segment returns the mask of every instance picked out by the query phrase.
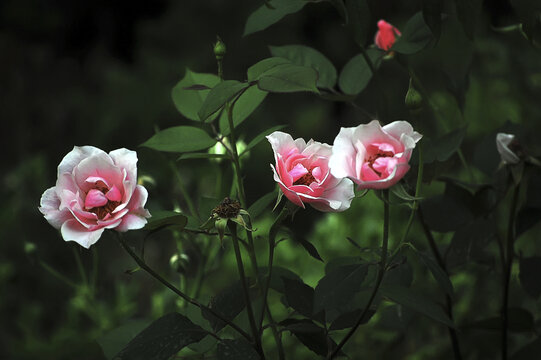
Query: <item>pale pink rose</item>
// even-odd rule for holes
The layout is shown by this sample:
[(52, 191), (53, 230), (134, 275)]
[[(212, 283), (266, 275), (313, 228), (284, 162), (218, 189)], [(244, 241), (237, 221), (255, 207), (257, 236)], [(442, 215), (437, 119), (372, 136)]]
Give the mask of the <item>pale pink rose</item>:
[(386, 189), (397, 183), (407, 172), (410, 167), (408, 163), (411, 157), (412, 151), (422, 136), (413, 130), (412, 126), (407, 121), (396, 121), (382, 127), (376, 119), (369, 123), (350, 128), (342, 128), (334, 141), (332, 153), (329, 162), (331, 174), (338, 178), (349, 178), (358, 185), (358, 189)]
[(398, 36), (401, 36), (401, 32), (395, 27), (389, 23), (383, 20), (379, 20), (377, 25), (379, 30), (376, 33), (374, 41), (376, 46), (383, 50), (388, 51), (392, 47), (396, 40)]
[(511, 134), (502, 133), (498, 133), (496, 137), (496, 141), (497, 149), (499, 153), (504, 164), (516, 164), (520, 162), (520, 158), (513, 149), (518, 150), (519, 146), (515, 139), (515, 135)]
[(39, 209), (51, 225), (60, 230), (65, 241), (75, 241), (87, 249), (98, 240), (105, 229), (114, 229), (121, 232), (144, 227), (150, 214), (144, 207), (147, 200), (147, 190), (142, 186), (137, 184), (137, 153), (123, 148), (112, 151), (108, 154), (93, 146), (76, 147), (65, 156), (58, 167), (56, 186), (48, 189), (42, 195)]
[(285, 196), (295, 205), (305, 208), (304, 203), (308, 203), (317, 210), (327, 212), (339, 212), (348, 209), (354, 196), (353, 183), (347, 179), (337, 179), (329, 173), (328, 160), (332, 153), (332, 149), (330, 145), (311, 140), (307, 143), (301, 138), (294, 140), (289, 134), (278, 131), (266, 136), (274, 151), (276, 166), (271, 165), (274, 175), (274, 179), (279, 185)]

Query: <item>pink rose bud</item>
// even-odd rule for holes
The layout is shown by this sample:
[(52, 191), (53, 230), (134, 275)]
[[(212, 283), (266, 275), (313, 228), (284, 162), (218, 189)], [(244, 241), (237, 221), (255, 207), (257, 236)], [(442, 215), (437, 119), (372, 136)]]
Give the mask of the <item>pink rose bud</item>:
[(287, 133), (276, 131), (267, 136), (274, 152), (276, 167), (271, 165), (274, 175), (274, 179), (279, 185), (285, 196), (295, 205), (305, 208), (304, 203), (308, 203), (317, 210), (325, 212), (339, 212), (348, 209), (354, 196), (353, 183), (348, 179), (338, 179), (331, 175), (329, 170), (328, 161), (332, 153), (332, 149), (330, 145), (311, 140), (307, 143), (301, 138), (295, 140)]
[(511, 134), (502, 133), (498, 133), (496, 137), (496, 141), (497, 149), (501, 157), (501, 159), (504, 164), (516, 164), (520, 162), (520, 158), (515, 151), (510, 149), (515, 149), (519, 147), (519, 146), (515, 139), (515, 135)]
[(338, 178), (349, 178), (358, 185), (358, 189), (385, 189), (394, 185), (406, 174), (410, 167), (408, 163), (411, 157), (412, 151), (422, 136), (413, 130), (412, 126), (407, 121), (396, 121), (381, 128), (379, 121), (374, 120), (367, 124), (363, 124), (353, 128), (342, 128), (334, 141), (332, 152), (329, 162), (332, 175)]
[(124, 148), (112, 151), (108, 154), (93, 146), (76, 147), (65, 156), (58, 167), (56, 186), (47, 189), (42, 195), (39, 209), (51, 225), (60, 230), (65, 241), (74, 241), (86, 248), (97, 242), (105, 229), (114, 229), (121, 232), (144, 227), (150, 214), (144, 207), (147, 199), (147, 190), (142, 186), (137, 184), (137, 156), (135, 151), (131, 151)]
[(401, 36), (401, 32), (395, 27), (389, 23), (383, 20), (379, 20), (377, 26), (378, 24), (378, 30), (375, 36), (375, 40), (374, 41), (376, 46), (383, 50), (388, 51), (392, 47), (396, 40), (397, 36)]

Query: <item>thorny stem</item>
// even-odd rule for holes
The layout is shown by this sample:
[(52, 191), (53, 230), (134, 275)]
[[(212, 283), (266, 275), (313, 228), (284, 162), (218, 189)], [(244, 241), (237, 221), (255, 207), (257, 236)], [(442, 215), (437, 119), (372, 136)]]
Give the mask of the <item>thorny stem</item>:
[(230, 231), (232, 235), (232, 241), (236, 258), (237, 265), (239, 274), (243, 289), (244, 298), (248, 315), (250, 325), (255, 342), (256, 348), (260, 355), (264, 358), (264, 356), (261, 343), (261, 339), (256, 323), (249, 293), (249, 290), (244, 269), (242, 257), (238, 240), (237, 235), (236, 224), (230, 221), (229, 220), (228, 224)]
[(354, 325), (334, 350), (326, 359), (331, 360), (338, 355), (341, 349), (356, 331), (363, 321), (371, 306), (381, 285), (386, 270), (387, 262), (388, 243), (389, 233), (389, 195), (388, 190), (383, 190), (384, 214), (382, 247), (381, 261), (380, 259), (378, 274), (376, 281), (370, 297), (361, 314)]
[[(424, 232), (427, 239), (432, 252), (440, 268), (444, 271), (447, 276), (449, 275), (447, 268), (439, 250), (437, 246), (434, 238), (429, 228), (424, 219), (423, 213), (420, 207), (417, 212), (419, 220)], [(448, 327), (448, 330), (453, 350), (455, 360), (461, 360), (462, 358), (458, 337), (456, 331), (452, 327)], [(447, 293), (446, 298), (446, 307), (447, 313), (450, 319), (454, 321), (453, 314), (453, 307), (451, 298)]]
[(195, 299), (192, 298), (185, 294), (162, 277), (146, 264), (146, 262), (137, 255), (127, 244), (120, 233), (116, 232), (119, 243), (141, 268), (145, 270), (150, 275), (160, 282), (180, 297), (189, 303), (211, 314), (231, 327), (250, 342), (252, 342), (252, 337), (243, 330), (232, 322), (210, 308), (200, 303)]
[(518, 201), (519, 189), (519, 185), (514, 185), (514, 189), (512, 197), (512, 201), (509, 214), (508, 222), (506, 250), (504, 274), (503, 294), (502, 292), (503, 301), (501, 313), (502, 321), (502, 360), (506, 360), (508, 357), (508, 326), (509, 322), (508, 313), (509, 288), (511, 275), (512, 265), (514, 257), (514, 243), (515, 233), (514, 229), (515, 225), (515, 214)]

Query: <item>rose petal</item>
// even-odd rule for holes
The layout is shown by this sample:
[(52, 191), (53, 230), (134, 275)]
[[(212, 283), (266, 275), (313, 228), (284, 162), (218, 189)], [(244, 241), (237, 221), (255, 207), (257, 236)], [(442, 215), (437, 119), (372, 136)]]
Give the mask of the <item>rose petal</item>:
[(144, 227), (147, 222), (147, 220), (143, 217), (136, 215), (132, 214), (128, 214), (123, 217), (121, 222), (115, 229), (120, 232), (124, 232), (130, 230), (140, 229)]
[(115, 186), (117, 185), (113, 185), (113, 186), (106, 194), (107, 199), (110, 201), (121, 201), (122, 197), (120, 190)]
[(99, 153), (99, 154), (83, 159), (74, 169), (74, 173), (75, 183), (85, 192), (89, 190), (93, 185), (92, 183), (88, 183), (85, 181), (89, 178), (98, 177), (106, 179), (108, 184), (122, 184), (122, 173), (121, 169), (115, 166), (110, 156), (105, 153)]
[(299, 179), (303, 176), (309, 173), (309, 172), (302, 164), (298, 164), (289, 171), (289, 173), (292, 177), (293, 183)]
[(99, 190), (95, 189), (90, 189), (86, 196), (84, 205), (85, 209), (91, 209), (97, 207), (101, 207), (107, 204), (108, 200), (105, 194)]
[(112, 159), (117, 167), (124, 169), (126, 169), (127, 173), (127, 179), (136, 182), (137, 180), (137, 161), (138, 163), (137, 152), (129, 150), (125, 148), (121, 148), (110, 152), (109, 154)]
[(60, 200), (57, 195), (56, 191), (56, 187), (51, 187), (44, 192), (40, 200), (40, 205), (39, 210), (44, 216), (47, 221), (56, 229), (60, 229), (63, 223), (68, 220), (72, 218), (71, 214), (68, 209), (59, 210)]
[(334, 140), (331, 157), (329, 159), (329, 167), (332, 175), (337, 178), (342, 178), (350, 176), (354, 178), (356, 174), (355, 165), (355, 160), (356, 152), (353, 143), (353, 136), (355, 128), (341, 128), (339, 133)]
[(325, 190), (324, 194), (321, 196), (320, 201), (310, 202), (311, 206), (320, 211), (331, 212), (341, 212), (349, 209), (351, 202), (355, 196), (353, 182), (345, 177), (344, 179), (340, 179), (336, 185)]
[(74, 241), (84, 247), (88, 249), (91, 245), (97, 242), (101, 236), (104, 230), (104, 228), (97, 229), (93, 231), (90, 231), (79, 223), (76, 219), (72, 219), (65, 222), (64, 223), (61, 228), (61, 232), (62, 236), (65, 241)]
[(81, 146), (83, 147), (74, 146), (73, 150), (66, 155), (62, 160), (58, 167), (57, 174), (59, 178), (61, 174), (66, 173), (72, 173), (74, 168), (84, 159), (92, 156), (98, 154), (105, 154), (105, 152), (98, 148), (91, 146)]

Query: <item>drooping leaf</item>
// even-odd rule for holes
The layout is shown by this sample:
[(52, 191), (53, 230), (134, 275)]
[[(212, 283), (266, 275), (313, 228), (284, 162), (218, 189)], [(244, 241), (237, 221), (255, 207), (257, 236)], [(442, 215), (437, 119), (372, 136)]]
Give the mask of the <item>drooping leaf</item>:
[(319, 261), (323, 262), (323, 260), (320, 255), (316, 247), (309, 241), (301, 237), (295, 237), (295, 241), (296, 241), (308, 252), (310, 256)]
[[(373, 76), (372, 71), (363, 54), (358, 54), (348, 61), (342, 70), (339, 77), (339, 87), (346, 95), (356, 95), (365, 89)], [(376, 70), (379, 65), (379, 60), (382, 55), (382, 51), (375, 49), (368, 49), (366, 52)]]
[(453, 322), (440, 306), (421, 295), (419, 291), (410, 289), (399, 285), (392, 285), (384, 283), (381, 288), (382, 294), (391, 300), (437, 321), (451, 328), (456, 328)]
[(485, 255), (484, 250), (494, 237), (494, 231), (495, 227), (491, 219), (481, 217), (476, 219), (472, 222), (459, 227), (452, 238), (447, 255), (447, 264), (450, 268), (472, 261), (479, 263), (486, 263), (492, 261), (491, 255)]
[[(259, 106), (263, 101), (267, 95), (267, 92), (261, 90), (255, 86), (251, 86), (242, 93), (235, 102), (232, 113), (233, 119), (233, 123), (235, 128), (247, 119)], [(228, 116), (227, 112), (223, 111), (219, 121), (220, 133), (224, 136), (228, 136), (230, 132)]]
[(390, 190), (394, 195), (403, 200), (406, 201), (410, 202), (418, 200), (422, 200), (423, 198), (414, 196), (409, 194), (401, 183), (396, 184), (390, 188)]
[(457, 16), (463, 27), (464, 31), (471, 40), (473, 40), (475, 31), (475, 26), (478, 20), (482, 5), (482, 0), (455, 0), (456, 6)]
[(297, 12), (303, 8), (308, 2), (301, 0), (271, 0), (270, 5), (274, 8), (270, 8), (264, 4), (260, 6), (257, 10), (250, 14), (246, 22), (243, 36), (245, 36), (263, 30), (279, 21), (287, 15)]
[(258, 80), (262, 74), (276, 66), (285, 64), (289, 64), (292, 62), (286, 58), (278, 57), (267, 58), (262, 60), (248, 68), (247, 73), (247, 77), (250, 82)]
[(141, 145), (158, 151), (182, 153), (206, 149), (212, 146), (216, 143), (216, 140), (212, 139), (205, 131), (199, 128), (188, 126), (176, 126), (161, 131), (157, 133)]
[[(214, 74), (198, 73), (193, 72), (187, 68), (184, 78), (172, 89), (172, 99), (177, 109), (182, 115), (191, 120), (199, 121), (198, 112), (206, 97), (210, 91), (210, 89), (220, 82), (220, 80), (218, 76)], [(200, 88), (205, 90), (196, 90)]]
[(358, 45), (363, 46), (366, 44), (370, 30), (371, 18), (371, 14), (369, 5), (367, 0), (346, 0), (345, 3), (347, 9), (348, 19), (347, 26), (350, 31), (353, 35), (353, 39)]
[(528, 295), (529, 295), (536, 299), (541, 295), (541, 283), (539, 280), (539, 275), (541, 272), (541, 257), (536, 256), (532, 257), (523, 257), (519, 259), (519, 278), (521, 285)]
[(525, 37), (529, 40), (531, 44), (537, 47), (541, 47), (541, 3), (536, 0), (511, 0), (511, 4), (517, 13), (521, 22), (521, 30)]
[(397, 40), (390, 50), (396, 51), (396, 52), (408, 55), (416, 53), (425, 48), (433, 39), (432, 32), (423, 19), (423, 14), (420, 12), (410, 18), (403, 29), (402, 34)]
[(442, 136), (435, 139), (428, 139), (424, 140), (424, 146), (423, 159), (424, 163), (431, 163), (437, 160), (441, 162), (448, 160), (459, 148), (461, 144), (466, 132), (465, 128), (458, 128)]
[(323, 356), (327, 356), (329, 352), (329, 346), (331, 346), (331, 352), (337, 345), (333, 340), (327, 336), (325, 329), (317, 325), (310, 320), (304, 319), (300, 320), (294, 319), (288, 319), (279, 323), (285, 326), (287, 330), (294, 334), (297, 339), (313, 352), (318, 355)]
[(314, 312), (318, 312), (322, 310), (333, 309), (338, 309), (347, 305), (356, 293), (361, 290), (362, 284), (367, 274), (367, 265), (363, 264), (354, 264), (336, 267), (324, 276), (318, 283), (315, 289), (314, 300)]
[(218, 343), (217, 350), (217, 360), (258, 360), (261, 358), (250, 343), (243, 339), (224, 339)]
[[(270, 288), (281, 293), (285, 293), (285, 289), (284, 285), (283, 278), (285, 278), (302, 282), (302, 279), (296, 274), (290, 270), (282, 267), (277, 266), (273, 266), (272, 270), (272, 274), (270, 284)], [(259, 267), (259, 274), (268, 274), (268, 267)], [(265, 279), (261, 279), (261, 283), (266, 283)]]
[(270, 92), (288, 93), (293, 92), (306, 91), (318, 93), (319, 92), (316, 86), (318, 75), (316, 71), (313, 68), (291, 64), (281, 64), (273, 67), (263, 73), (259, 76), (258, 85), (259, 89)]
[[(340, 330), (353, 327), (356, 323), (358, 319), (364, 311), (360, 309), (356, 309), (356, 310), (339, 315), (332, 323), (329, 328), (329, 330)], [(369, 309), (366, 314), (363, 318), (361, 325), (368, 323), (369, 321), (375, 313), (375, 310)]]
[(242, 154), (239, 155), (241, 156), (249, 151), (263, 140), (268, 135), (269, 135), (275, 131), (281, 130), (282, 129), (286, 127), (288, 125), (279, 125), (275, 126), (265, 130), (259, 134), (250, 141), (246, 147), (246, 148)]
[(188, 318), (178, 313), (170, 313), (158, 319), (145, 329), (129, 342), (125, 348), (114, 357), (123, 360), (166, 360), (188, 345), (199, 341), (205, 337), (208, 333), (206, 330), (195, 324)]
[(437, 282), (443, 291), (446, 292), (452, 299), (454, 296), (454, 291), (453, 286), (450, 280), (448, 275), (438, 264), (433, 258), (416, 249), (412, 248), (422, 261), (427, 267), (430, 271)]
[(199, 119), (202, 121), (206, 121), (209, 117), (220, 109), (236, 95), (251, 85), (234, 80), (226, 80), (219, 83), (209, 92), (200, 108), (198, 112)]
[(270, 51), (273, 56), (286, 58), (294, 64), (313, 68), (318, 74), (317, 86), (321, 88), (333, 88), (337, 80), (337, 73), (335, 67), (327, 57), (320, 52), (310, 47), (302, 45), (288, 45), (284, 46), (270, 46)]
[(284, 283), (284, 287), (286, 300), (289, 306), (295, 310), (299, 313), (311, 319), (313, 315), (314, 289), (304, 283), (304, 282), (292, 279), (284, 278), (282, 278)]
[(170, 226), (174, 226), (178, 229), (182, 229), (187, 223), (187, 217), (179, 213), (172, 211), (158, 211), (154, 210), (152, 213), (152, 217), (148, 219), (148, 221), (143, 230), (155, 230), (159, 228)]
[(435, 39), (439, 39), (441, 32), (441, 27), (442, 19), (441, 15), (443, 3), (441, 0), (423, 0), (422, 5), (422, 11), (423, 19), (426, 24), (430, 29)]

